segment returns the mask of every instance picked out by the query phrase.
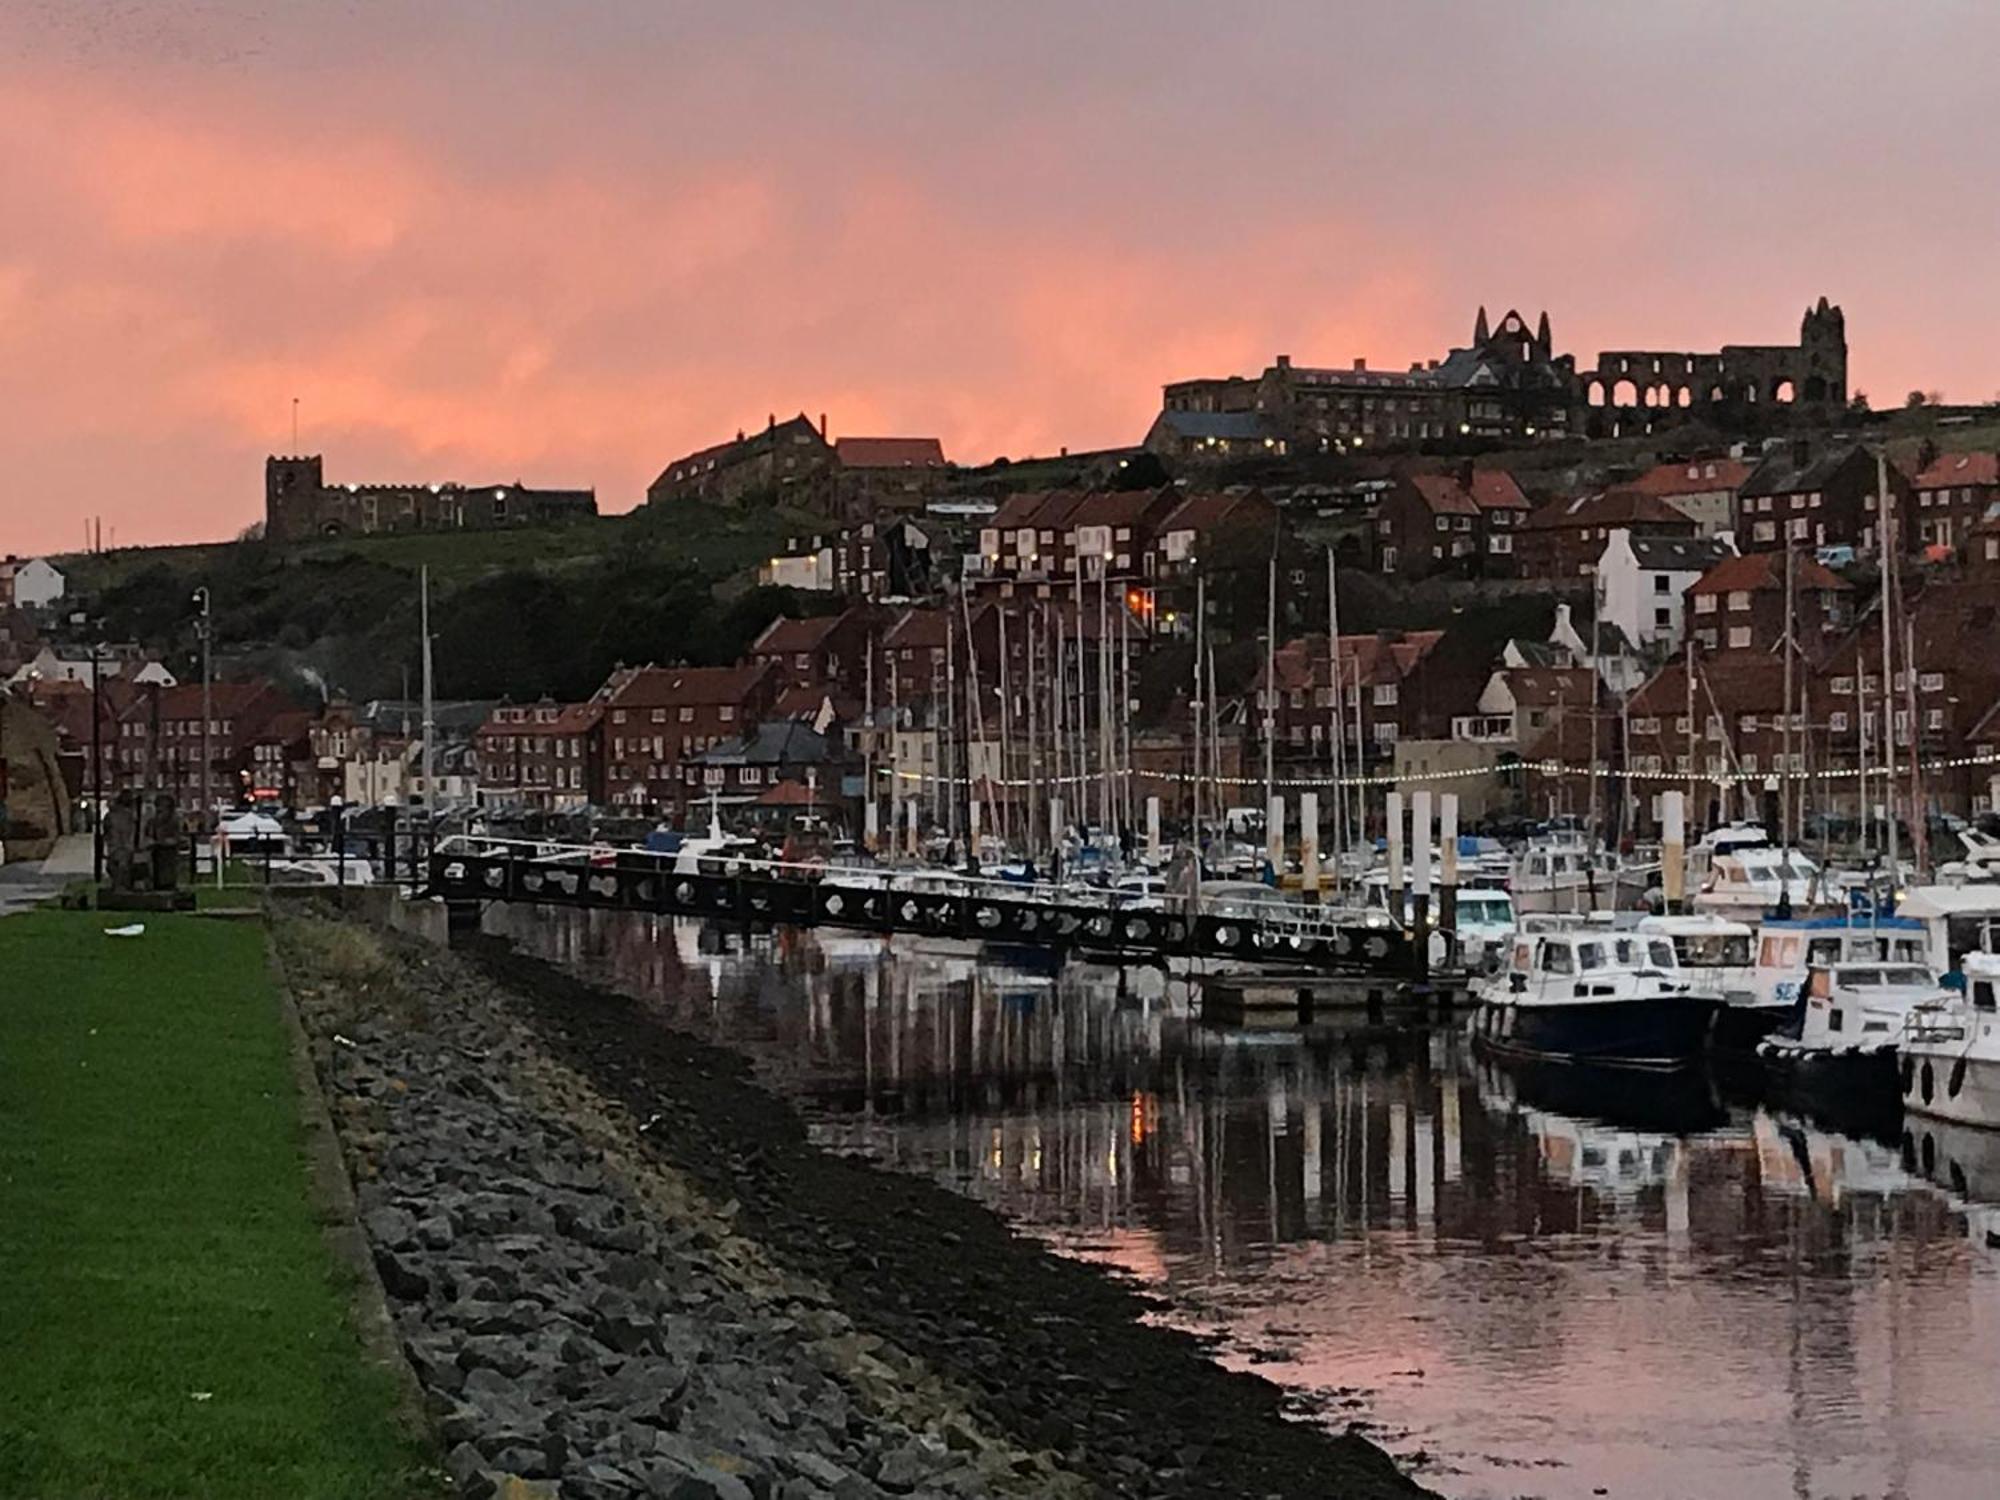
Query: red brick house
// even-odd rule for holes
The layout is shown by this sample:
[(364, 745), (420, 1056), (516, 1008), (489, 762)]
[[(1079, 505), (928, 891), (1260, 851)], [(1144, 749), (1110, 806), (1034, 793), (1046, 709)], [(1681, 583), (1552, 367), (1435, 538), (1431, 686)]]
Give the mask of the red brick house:
[[(1433, 630), (1341, 636), (1339, 646), (1344, 754), (1351, 759), (1358, 729), (1367, 764), (1390, 759), (1400, 738), (1438, 736), (1445, 732), (1458, 705), (1457, 692), (1444, 690), (1439, 674), (1430, 670), (1445, 632)], [(1332, 676), (1326, 636), (1319, 633), (1284, 643), (1275, 655), (1276, 697), (1269, 705), (1273, 717), (1274, 760), (1300, 766), (1324, 766), (1331, 762)], [(1260, 668), (1246, 727), (1256, 747), (1261, 748), (1264, 714), (1272, 686), (1268, 668)]]
[[(1784, 452), (1767, 457), (1739, 489), (1737, 539), (1741, 552), (1779, 550), (1788, 544), (1807, 546), (1849, 545), (1863, 550), (1875, 549), (1878, 529), (1877, 498), (1880, 468), (1875, 454), (1855, 443), (1815, 453), (1803, 438)], [(1921, 545), (1919, 528), (1909, 508), (1913, 493), (1908, 477), (1892, 463), (1885, 467), (1899, 517), (1898, 529), (1902, 550), (1911, 551)]]
[[(1786, 565), (1782, 552), (1754, 552), (1724, 559), (1687, 589), (1687, 616), (1697, 644), (1706, 654), (1745, 651), (1768, 653), (1777, 650), (1785, 635)], [(1795, 640), (1806, 656), (1817, 656), (1836, 634), (1846, 629), (1852, 618), (1852, 586), (1807, 553), (1795, 553), (1792, 568)]]
[(623, 806), (664, 807), (674, 804), (682, 785), (680, 770), (683, 759), (753, 728), (769, 714), (784, 682), (774, 665), (754, 662), (730, 667), (647, 667), (617, 671), (592, 700), (604, 714), (606, 801)]
[(1969, 534), (1984, 520), (1989, 509), (2000, 496), (2000, 455), (1993, 452), (1934, 454), (1926, 453), (1919, 456), (1927, 460), (1910, 481), (1915, 496), (1913, 512), (1917, 545), (1961, 546)]
[(473, 736), (482, 806), (526, 807), (542, 811), (564, 811), (604, 801), (603, 710), (599, 703), (562, 704), (546, 699), (531, 705), (502, 704), (493, 709)]
[(888, 610), (878, 607), (856, 606), (836, 615), (795, 619), (781, 616), (771, 622), (751, 645), (746, 656), (751, 665), (771, 667), (778, 674), (781, 686), (820, 687), (840, 686), (854, 692), (863, 688), (869, 649), (894, 619)]
[(1753, 470), (1753, 465), (1735, 458), (1710, 458), (1663, 462), (1635, 478), (1630, 487), (1668, 502), (1696, 522), (1700, 536), (1713, 536), (1732, 531), (1736, 524), (1738, 492)]
[[(201, 790), (203, 688), (197, 683), (168, 686), (137, 684), (117, 695), (123, 702), (116, 715), (116, 744), (106, 746), (106, 789), (167, 790), (187, 809), (199, 807)], [(268, 733), (272, 720), (295, 706), (269, 681), (212, 683), (209, 692), (209, 794), (217, 801), (234, 806), (249, 798), (255, 781), (250, 747)]]
[(1628, 486), (1585, 496), (1553, 500), (1521, 520), (1513, 542), (1518, 577), (1570, 580), (1593, 573), (1613, 529), (1628, 529), (1636, 536), (1695, 537), (1698, 524), (1665, 500)]

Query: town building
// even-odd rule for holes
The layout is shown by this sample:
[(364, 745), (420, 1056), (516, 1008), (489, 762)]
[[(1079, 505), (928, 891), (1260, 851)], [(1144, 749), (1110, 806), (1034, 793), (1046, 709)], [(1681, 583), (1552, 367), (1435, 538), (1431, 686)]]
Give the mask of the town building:
[[(201, 807), (203, 751), (208, 750), (208, 793), (218, 807), (241, 806), (253, 800), (258, 787), (258, 767), (253, 761), (252, 746), (269, 743), (274, 720), (296, 707), (269, 681), (221, 682), (208, 685), (208, 735), (203, 734), (204, 689), (201, 684), (120, 683), (114, 713), (115, 736), (105, 745), (105, 790), (170, 791), (185, 810)], [(287, 753), (304, 751), (303, 733), (286, 744)]]
[(1157, 416), (1142, 441), (1143, 449), (1175, 467), (1189, 467), (1267, 457), (1284, 457), (1291, 451), (1289, 442), (1267, 418), (1250, 411), (1209, 411), (1168, 407)]
[[(1696, 642), (1705, 654), (1741, 651), (1769, 653), (1779, 650), (1786, 635), (1786, 561), (1783, 552), (1758, 552), (1723, 558), (1685, 589)], [(1799, 651), (1816, 659), (1829, 643), (1829, 638), (1848, 628), (1852, 619), (1852, 586), (1803, 550), (1794, 550), (1792, 564), (1793, 635)]]
[(1909, 484), (1914, 493), (1915, 542), (1919, 546), (1958, 547), (1984, 518), (2000, 496), (2000, 455), (1993, 452), (1938, 453), (1928, 447), (1919, 454), (1920, 464)]
[(1637, 534), (1627, 527), (1613, 528), (1598, 561), (1596, 586), (1601, 619), (1617, 628), (1644, 652), (1661, 653), (1677, 649), (1683, 637), (1685, 593), (1723, 559), (1734, 557), (1733, 546), (1726, 538)]
[(434, 483), (326, 484), (321, 455), (267, 457), (264, 537), (271, 541), (291, 541), (314, 537), (422, 531), (478, 530), (543, 525), (593, 518), (598, 514), (594, 489), (542, 489), (516, 481), (490, 484)]
[(887, 610), (859, 604), (834, 615), (797, 619), (781, 616), (773, 620), (749, 647), (745, 657), (751, 665), (768, 668), (776, 673), (780, 693), (791, 687), (819, 691), (834, 687), (854, 692), (864, 690), (870, 645), (886, 631), (894, 618)]
[(1666, 501), (1696, 522), (1699, 536), (1714, 537), (1733, 533), (1737, 523), (1737, 495), (1754, 468), (1753, 464), (1730, 456), (1661, 462), (1632, 480), (1629, 487)]
[(794, 488), (809, 487), (835, 463), (834, 450), (825, 433), (823, 416), (817, 426), (802, 413), (781, 423), (772, 413), (764, 430), (747, 436), (740, 429), (734, 440), (705, 448), (669, 462), (647, 489), (647, 504), (652, 505), (693, 498), (733, 505), (753, 496), (774, 500)]
[[(1352, 765), (1357, 752), (1363, 766), (1387, 763), (1403, 737), (1441, 737), (1465, 689), (1444, 670), (1439, 648), (1444, 631), (1385, 631), (1367, 635), (1342, 635), (1339, 641), (1340, 719), (1344, 758)], [(1274, 759), (1290, 765), (1324, 768), (1332, 763), (1334, 709), (1333, 670), (1325, 634), (1287, 641), (1257, 673), (1253, 706), (1245, 728), (1261, 747), (1265, 712), (1271, 715)]]
[(682, 764), (686, 759), (757, 726), (770, 712), (783, 683), (777, 670), (768, 664), (751, 663), (725, 667), (644, 667), (615, 671), (591, 702), (602, 708), (606, 789), (603, 800), (622, 807), (663, 808), (677, 805), (683, 789)]
[[(683, 763), (679, 805), (683, 811), (710, 800), (722, 808), (787, 808), (792, 798), (772, 796), (787, 785), (838, 794), (844, 758), (838, 741), (801, 723), (774, 719), (692, 755)], [(768, 821), (778, 814), (761, 814), (751, 821)]]
[(1513, 539), (1516, 566), (1520, 577), (1567, 581), (1592, 574), (1613, 531), (1623, 529), (1635, 536), (1693, 539), (1698, 524), (1665, 500), (1625, 486), (1582, 496), (1552, 500), (1520, 520)]
[(559, 703), (547, 698), (532, 704), (499, 704), (492, 708), (474, 736), (478, 773), (478, 802), (485, 808), (549, 813), (576, 810), (604, 800), (603, 706), (597, 702)]
[(1374, 520), (1374, 554), (1377, 571), (1415, 578), (1447, 573), (1463, 577), (1512, 577), (1515, 573), (1514, 536), (1531, 507), (1512, 474), (1500, 469), (1476, 469), (1468, 464), (1451, 473), (1414, 472), (1398, 475), (1377, 504)]
[(1743, 552), (1782, 550), (1787, 546), (1844, 546), (1874, 551), (1878, 529), (1877, 498), (1881, 475), (1885, 473), (1898, 511), (1899, 547), (1909, 552), (1921, 544), (1908, 508), (1913, 493), (1907, 476), (1893, 464), (1882, 466), (1875, 454), (1859, 444), (1842, 444), (1816, 451), (1806, 439), (1797, 439), (1764, 459), (1739, 489), (1736, 537)]

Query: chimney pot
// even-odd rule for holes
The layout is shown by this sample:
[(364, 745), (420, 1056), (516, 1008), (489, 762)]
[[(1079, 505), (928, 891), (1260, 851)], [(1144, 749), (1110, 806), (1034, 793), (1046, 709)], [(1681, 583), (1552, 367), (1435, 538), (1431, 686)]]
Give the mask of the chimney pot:
[(1353, 360), (1353, 370), (1357, 372), (1365, 372), (1367, 369), (1367, 362), (1365, 357), (1358, 357)]
[(1275, 356), (1275, 363), (1277, 369), (1284, 370), (1289, 370), (1291, 367), (1291, 360), (1289, 354), (1279, 354)]

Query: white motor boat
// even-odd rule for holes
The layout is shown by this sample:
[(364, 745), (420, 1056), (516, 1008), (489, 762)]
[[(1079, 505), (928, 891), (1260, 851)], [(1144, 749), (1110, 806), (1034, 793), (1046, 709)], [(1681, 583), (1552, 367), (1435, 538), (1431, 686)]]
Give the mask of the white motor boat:
[(1768, 1036), (1756, 1046), (1776, 1091), (1788, 1094), (1807, 1108), (1849, 1119), (1878, 1121), (1893, 1110), (1899, 1091), (1896, 1062), (1907, 1024), (1917, 1011), (1949, 1002), (1948, 995), (1925, 966), (1873, 961), (1814, 966), (1808, 973), (1802, 1007), (1787, 1027)]
[(1754, 923), (1785, 906), (1798, 915), (1844, 903), (1813, 861), (1798, 849), (1773, 846), (1760, 825), (1731, 824), (1713, 831), (1689, 851), (1688, 884), (1696, 891), (1691, 904), (1696, 911)]
[(1475, 987), (1481, 1002), (1470, 1029), (1474, 1045), (1503, 1057), (1659, 1070), (1683, 1067), (1701, 1056), (1721, 1001), (1718, 996), (1696, 992), (1679, 967), (1672, 943), (1666, 937), (1580, 925), (1571, 929), (1517, 934), (1506, 969)]
[(1516, 911), (1523, 913), (1583, 912), (1614, 907), (1618, 898), (1617, 863), (1615, 855), (1571, 832), (1532, 840), (1516, 862), (1508, 885)]
[(1797, 1008), (1809, 969), (1849, 962), (1887, 962), (1933, 968), (1929, 938), (1921, 922), (1898, 918), (1820, 917), (1816, 918), (1766, 920), (1758, 927), (1755, 963), (1752, 978), (1756, 1006), (1788, 1011)]
[(1718, 1015), (1712, 1043), (1725, 1050), (1747, 1050), (1792, 1014), (1792, 1001), (1760, 1001), (1755, 983), (1755, 931), (1747, 924), (1707, 914), (1649, 916), (1639, 920), (1636, 931), (1663, 936), (1674, 945), (1678, 965), (1698, 990), (1718, 996), (1725, 1007)]
[(1915, 1010), (1907, 1022), (1901, 1049), (1900, 1082), (1905, 1109), (1962, 1124), (2000, 1129), (2000, 981), (2000, 954), (1982, 952), (1965, 955), (1963, 971), (1966, 988)]

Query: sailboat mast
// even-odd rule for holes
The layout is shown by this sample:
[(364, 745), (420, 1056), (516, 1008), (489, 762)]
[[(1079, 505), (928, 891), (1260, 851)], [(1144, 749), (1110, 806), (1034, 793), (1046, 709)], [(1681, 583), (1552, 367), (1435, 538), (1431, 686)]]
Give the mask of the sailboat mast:
[(1896, 770), (1893, 724), (1894, 712), (1892, 648), (1896, 591), (1896, 543), (1895, 522), (1892, 516), (1893, 498), (1888, 480), (1885, 454), (1878, 453), (1878, 513), (1880, 517), (1882, 649), (1882, 704), (1883, 777), (1886, 823), (1886, 834), (1891, 890), (1895, 888), (1899, 849), (1895, 790)]
[(1341, 855), (1346, 841), (1345, 789), (1341, 786), (1344, 756), (1342, 693), (1339, 666), (1339, 636), (1337, 590), (1337, 567), (1335, 550), (1330, 544), (1327, 550), (1328, 617), (1331, 766), (1333, 785), (1330, 789), (1333, 815), (1332, 827), (1331, 862), (1337, 890)]
[(1274, 765), (1275, 709), (1278, 692), (1275, 664), (1276, 650), (1276, 592), (1277, 560), (1274, 536), (1273, 551), (1267, 568), (1267, 612), (1265, 682), (1262, 723), (1264, 772), (1264, 807), (1268, 810), (1273, 800), (1275, 789)]
[(1193, 760), (1191, 790), (1191, 833), (1197, 853), (1202, 845), (1201, 831), (1203, 803), (1202, 790), (1203, 756), (1202, 752), (1204, 692), (1203, 687), (1203, 665), (1205, 649), (1205, 578), (1198, 578), (1194, 643), (1193, 683), (1190, 702), (1193, 733)]
[(1793, 842), (1792, 726), (1794, 698), (1795, 560), (1795, 550), (1788, 537), (1785, 555), (1785, 625), (1782, 644), (1784, 659), (1782, 750), (1779, 784), (1780, 798), (1780, 845), (1789, 848)]
[(428, 566), (420, 568), (420, 614), (422, 686), (422, 751), (421, 764), (427, 824), (435, 825), (437, 806), (434, 754), (435, 739), (433, 650), (430, 623), (430, 593), (428, 579)]

